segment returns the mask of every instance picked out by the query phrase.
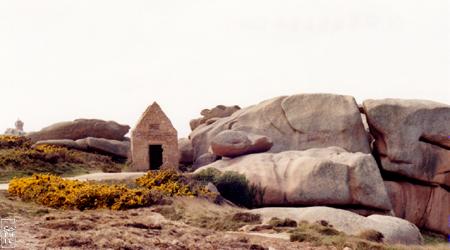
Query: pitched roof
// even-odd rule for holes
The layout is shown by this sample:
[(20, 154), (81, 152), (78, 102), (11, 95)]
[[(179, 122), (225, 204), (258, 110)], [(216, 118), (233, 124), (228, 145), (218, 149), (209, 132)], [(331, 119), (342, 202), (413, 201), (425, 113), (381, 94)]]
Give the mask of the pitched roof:
[(133, 130), (135, 131), (140, 130), (148, 130), (151, 128), (148, 126), (155, 124), (160, 124), (159, 129), (159, 130), (164, 131), (172, 131), (176, 133), (176, 131), (167, 115), (163, 112), (161, 108), (157, 102), (153, 102), (153, 104), (149, 106), (141, 116), (138, 122)]

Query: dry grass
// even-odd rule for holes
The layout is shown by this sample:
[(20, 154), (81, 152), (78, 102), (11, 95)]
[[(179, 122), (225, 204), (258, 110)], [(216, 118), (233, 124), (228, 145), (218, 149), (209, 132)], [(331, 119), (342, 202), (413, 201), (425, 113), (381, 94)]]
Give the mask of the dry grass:
[(33, 221), (28, 225), (23, 225), (31, 230), (31, 240), (22, 240), (18, 244), (26, 249), (58, 249), (62, 248), (67, 249), (230, 249), (266, 249), (270, 246), (279, 249), (304, 249), (305, 244), (293, 244), (286, 241), (266, 238), (248, 237), (218, 232), (208, 229), (193, 227), (181, 222), (168, 220), (161, 215), (153, 212), (149, 208), (121, 211), (100, 210), (83, 212), (77, 211), (57, 211)]
[(0, 191), (0, 218), (13, 217), (33, 217), (45, 215), (55, 210), (48, 208), (44, 207), (31, 202), (23, 202), (18, 198), (10, 195), (5, 191)]
[[(258, 223), (258, 218), (246, 210), (226, 204), (218, 205), (202, 199), (185, 197), (174, 199), (171, 205), (160, 206), (122, 211), (98, 210), (87, 211), (61, 210), (48, 209), (33, 203), (26, 203), (8, 196), (6, 192), (0, 192), (0, 214), (4, 217), (15, 216), (19, 219), (17, 225), (17, 249), (165, 249), (267, 249), (271, 247), (275, 249), (342, 249), (347, 246), (353, 249), (420, 250), (448, 250), (448, 245), (435, 237), (430, 237), (427, 241), (428, 245), (420, 246), (388, 245), (369, 241), (353, 236), (349, 236), (336, 231), (333, 227), (324, 221), (313, 224), (309, 224), (301, 222), (295, 230), (281, 226), (280, 230), (291, 230), (292, 238), (295, 242), (287, 241), (270, 235), (276, 236), (277, 230), (266, 231), (258, 235), (238, 232), (230, 233), (224, 231), (235, 230), (244, 224)], [(158, 210), (161, 214), (154, 212)]]
[(195, 199), (186, 197), (186, 198), (181, 197), (173, 200), (172, 205), (157, 206), (151, 210), (160, 213), (169, 219), (182, 221), (187, 224), (192, 226), (220, 231), (234, 231), (245, 225), (252, 224), (258, 224), (262, 222), (258, 215), (247, 213), (246, 210), (230, 205), (226, 204), (221, 205), (212, 203), (205, 199)]

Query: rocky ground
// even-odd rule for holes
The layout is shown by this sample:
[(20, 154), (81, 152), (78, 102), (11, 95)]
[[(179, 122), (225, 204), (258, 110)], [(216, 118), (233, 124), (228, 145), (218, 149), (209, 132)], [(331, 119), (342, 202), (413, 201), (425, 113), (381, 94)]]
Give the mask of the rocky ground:
[(244, 220), (237, 220), (229, 216), (249, 211), (229, 205), (217, 205), (204, 200), (189, 198), (180, 198), (169, 204), (152, 207), (122, 211), (99, 210), (83, 211), (50, 209), (31, 203), (21, 201), (9, 196), (6, 192), (2, 191), (0, 195), (0, 213), (2, 217), (16, 217), (17, 249), (256, 249), (343, 249), (344, 245), (355, 245), (354, 249), (448, 249), (446, 244), (441, 240), (437, 242), (426, 241), (428, 245), (420, 246), (385, 245), (358, 239), (348, 236), (340, 238), (335, 245), (327, 245), (327, 237), (331, 239), (335, 236), (324, 236), (320, 241), (314, 239), (303, 242), (291, 242), (285, 228), (263, 229), (252, 232), (246, 232), (238, 229), (247, 224), (253, 224)]

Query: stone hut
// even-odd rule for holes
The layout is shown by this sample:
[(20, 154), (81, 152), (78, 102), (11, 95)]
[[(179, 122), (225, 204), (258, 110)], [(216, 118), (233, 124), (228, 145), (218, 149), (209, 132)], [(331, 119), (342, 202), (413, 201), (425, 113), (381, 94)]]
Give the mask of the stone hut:
[(177, 132), (169, 119), (161, 109), (155, 101), (143, 114), (134, 128), (131, 133), (131, 150), (133, 166), (133, 171), (145, 171), (172, 168), (177, 170), (179, 157)]

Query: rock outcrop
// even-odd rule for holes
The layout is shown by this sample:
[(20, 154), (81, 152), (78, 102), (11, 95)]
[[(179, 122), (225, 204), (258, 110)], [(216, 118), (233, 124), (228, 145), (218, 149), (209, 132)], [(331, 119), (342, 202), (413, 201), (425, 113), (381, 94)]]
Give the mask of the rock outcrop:
[(194, 154), (192, 145), (190, 140), (186, 138), (182, 138), (178, 140), (178, 146), (180, 158), (179, 161), (182, 164), (192, 164), (194, 159)]
[(203, 117), (196, 119), (191, 120), (190, 124), (191, 130), (194, 130), (201, 125), (204, 124), (210, 125), (216, 121), (220, 118), (227, 117), (231, 115), (235, 112), (241, 109), (238, 105), (233, 106), (229, 106), (219, 105), (211, 109), (205, 109), (200, 112)]
[(57, 123), (47, 127), (37, 132), (30, 132), (25, 135), (34, 142), (45, 140), (64, 139), (78, 140), (89, 137), (101, 138), (120, 141), (124, 140), (124, 135), (128, 133), (130, 127), (126, 125), (121, 125), (112, 121), (106, 121), (94, 119), (76, 119), (78, 120)]
[(450, 215), (450, 193), (441, 187), (437, 187), (418, 185), (406, 182), (401, 182), (385, 181), (385, 185), (392, 204), (395, 216), (406, 219), (419, 227), (423, 228), (443, 234), (450, 234), (450, 229), (448, 226), (446, 218)]
[(36, 142), (33, 146), (40, 145), (52, 145), (75, 149), (88, 152), (93, 152), (98, 153), (105, 154), (122, 158), (128, 158), (130, 150), (130, 142), (126, 141), (108, 140), (108, 139), (88, 137), (74, 141), (69, 139), (51, 140), (44, 140)]
[(193, 164), (193, 169), (197, 169), (201, 167), (212, 163), (219, 159), (220, 159), (220, 157), (209, 152), (207, 152), (196, 159)]
[(246, 176), (250, 183), (259, 187), (263, 192), (262, 206), (271, 206), (341, 205), (350, 206), (354, 205), (370, 209), (386, 211), (392, 209), (385, 189), (384, 184), (375, 161), (370, 154), (356, 153), (350, 153), (341, 148), (335, 147), (312, 149), (304, 151), (287, 151), (279, 153), (263, 153), (247, 155), (231, 159), (220, 160), (196, 170), (198, 172), (207, 168), (215, 168), (221, 171), (235, 171)]
[(212, 151), (215, 155), (226, 157), (235, 157), (247, 154), (265, 152), (271, 148), (273, 144), (272, 140), (266, 136), (256, 135), (239, 131), (225, 130), (220, 133), (214, 137), (211, 143), (211, 147)]
[(450, 106), (432, 101), (416, 100), (384, 99), (382, 100), (367, 100), (363, 102), (364, 109), (371, 132), (375, 139), (374, 146), (380, 158), (381, 166), (383, 170), (411, 178), (428, 183), (436, 183), (450, 187)]
[(251, 213), (260, 214), (262, 217), (263, 223), (267, 223), (271, 218), (276, 217), (282, 219), (288, 218), (298, 222), (302, 221), (306, 221), (310, 223), (314, 223), (322, 220), (326, 221), (336, 229), (350, 235), (357, 235), (366, 230), (375, 230), (382, 233), (384, 237), (384, 242), (391, 244), (423, 244), (423, 239), (418, 228), (413, 224), (405, 220), (391, 216), (373, 215), (366, 217), (344, 210), (326, 207), (287, 208), (274, 207), (272, 208), (251, 209)]
[(109, 139), (88, 137), (89, 138), (80, 139), (75, 142), (82, 147), (86, 147), (87, 150), (94, 151), (124, 158), (128, 157), (130, 153), (130, 142), (126, 141), (108, 140)]
[(275, 98), (234, 112), (231, 116), (219, 119), (210, 125), (203, 124), (195, 129), (190, 136), (194, 149), (194, 157), (197, 158), (208, 152), (214, 137), (225, 130), (239, 131), (266, 136), (272, 140), (273, 145), (269, 152), (280, 152), (290, 150), (303, 150), (313, 148), (323, 148), (333, 146), (341, 147), (350, 152), (358, 152), (369, 153), (370, 149), (368, 139), (363, 125), (358, 107), (353, 97), (341, 95), (323, 94), (301, 94), (292, 96)]
[(34, 146), (39, 145), (49, 145), (60, 146), (79, 150), (83, 150), (83, 151), (87, 150), (87, 145), (83, 145), (78, 143), (73, 140), (67, 139), (61, 139), (59, 140), (45, 140), (39, 141), (34, 144)]

